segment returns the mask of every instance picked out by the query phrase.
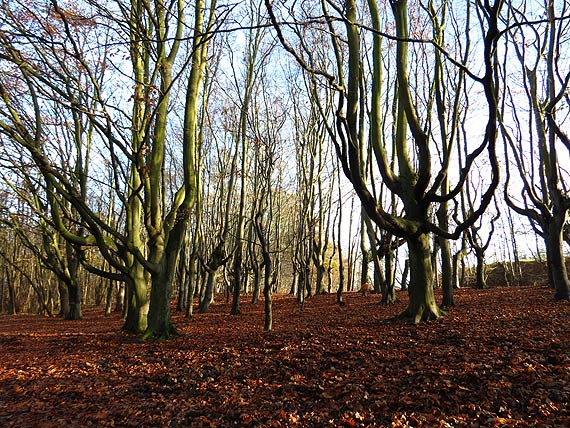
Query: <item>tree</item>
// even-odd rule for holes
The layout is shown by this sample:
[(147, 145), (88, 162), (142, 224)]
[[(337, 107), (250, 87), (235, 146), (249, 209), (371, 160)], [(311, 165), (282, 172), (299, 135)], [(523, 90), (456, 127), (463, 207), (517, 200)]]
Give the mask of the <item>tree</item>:
[[(476, 280), (475, 287), (479, 289), (483, 289), (487, 287), (486, 276), (486, 267), (485, 256), (491, 242), (495, 229), (495, 222), (500, 218), (500, 213), (497, 208), (496, 213), (488, 213), (481, 217), (481, 221), (471, 226), (466, 232), (466, 233), (470, 246), (474, 253), (476, 258)], [(486, 230), (483, 230), (483, 223), (489, 225), (490, 229)], [(487, 217), (492, 215), (489, 221)], [(471, 201), (469, 205), (473, 205)], [(486, 236), (482, 236), (483, 232)]]
[[(464, 56), (469, 43), (456, 43), (454, 52), (448, 52), (434, 40), (421, 43), (410, 36), (413, 23), (409, 21), (409, 6), (407, 0), (389, 1), (396, 33), (383, 35), (378, 5), (374, 0), (368, 1), (372, 28), (359, 23), (357, 3), (353, 0), (346, 0), (342, 6), (329, 3), (339, 15), (333, 18), (323, 6), (323, 13), (329, 23), (339, 19), (344, 25), (344, 36), (340, 38), (336, 27), (330, 29), (331, 42), (338, 66), (334, 72), (318, 68), (306, 60), (311, 55), (303, 51), (298, 52), (288, 42), (270, 2), (265, 1), (275, 29), (282, 44), (305, 70), (322, 78), (337, 89), (339, 98), (335, 125), (328, 124), (329, 135), (335, 144), (345, 174), (351, 182), (370, 218), (380, 227), (406, 240), (410, 262), (409, 305), (404, 315), (416, 322), (440, 317), (442, 313), (435, 301), (433, 290), (433, 274), (430, 258), (430, 237), (432, 233), (443, 238), (455, 239), (481, 216), (491, 201), (499, 180), (495, 147), (497, 131), (497, 87), (495, 54), (502, 1), (478, 3), (475, 10), (478, 14), (483, 45), (481, 53), (483, 76), (476, 76), (459, 60), (454, 60), (453, 53)], [(464, 164), (454, 170), (456, 181), (449, 191), (442, 193), (441, 189), (446, 177), (451, 176), (451, 142), (431, 128), (431, 81), (424, 81), (421, 74), (416, 74), (414, 82), (410, 78), (410, 56), (417, 60), (414, 65), (421, 64), (420, 58), (430, 58), (441, 54), (457, 70), (456, 77), (464, 73), (480, 86), (485, 96), (487, 123), (480, 143), (470, 153)], [(372, 77), (369, 128), (376, 165), (386, 186), (402, 203), (404, 216), (389, 214), (374, 196), (361, 173), (361, 160), (359, 118), (363, 114), (360, 85), (363, 70), (361, 31), (371, 35), (373, 42), (370, 71)], [(461, 224), (451, 225), (447, 230), (431, 222), (431, 212), (434, 206), (454, 199), (459, 193), (474, 164), (486, 150), (491, 177), (478, 208)], [(383, 36), (395, 41), (395, 74), (397, 89), (392, 101), (397, 107), (394, 119), (395, 128), (392, 138), (396, 154), (393, 165), (379, 136), (383, 118), (379, 114), (383, 95), (379, 90), (382, 79), (382, 49)], [(414, 92), (426, 90), (427, 103), (422, 103)], [(468, 27), (460, 34), (467, 38), (471, 37), (474, 27)], [(341, 54), (341, 42), (345, 38), (347, 54), (346, 60)], [(438, 158), (431, 153), (434, 146), (442, 155)], [(439, 172), (432, 172), (435, 161), (439, 161)], [(463, 91), (463, 86), (455, 84), (455, 91)], [(346, 79), (342, 76), (345, 64), (348, 71)], [(442, 79), (437, 73), (432, 79)], [(449, 150), (441, 151), (446, 144)], [(409, 49), (412, 42), (415, 50)]]
[[(263, 276), (264, 314), (264, 331), (272, 330), (273, 323), (272, 300), (272, 291), (276, 278), (271, 274), (275, 268), (270, 245), (268, 238), (274, 223), (272, 206), (274, 202), (273, 193), (273, 177), (277, 152), (278, 134), (285, 121), (275, 122), (271, 113), (279, 113), (270, 104), (267, 93), (264, 93), (264, 108), (266, 116), (265, 126), (261, 127), (258, 120), (254, 129), (256, 137), (255, 146), (257, 155), (255, 160), (259, 165), (258, 171), (260, 176), (257, 201), (254, 211), (253, 223), (261, 251), (263, 261), (262, 265), (264, 270)], [(283, 113), (276, 116), (284, 118)]]
[[(86, 205), (88, 197), (88, 179), (94, 130), (87, 113), (95, 107), (98, 86), (103, 78), (105, 58), (81, 57), (92, 39), (94, 22), (82, 15), (79, 9), (62, 10), (55, 1), (47, 4), (48, 13), (45, 18), (24, 3), (16, 2), (4, 6), (4, 31), (1, 36), (2, 56), (7, 73), (0, 85), (4, 121), (0, 124), (1, 131), (7, 143), (4, 147), (4, 167), (13, 172), (4, 176), (6, 183), (14, 181), (12, 176), (14, 172), (21, 177), (22, 189), (13, 187), (13, 191), (28, 204), (39, 220), (43, 243), (40, 248), (19, 226), (18, 219), (12, 216), (11, 224), (18, 228), (20, 237), (44, 264), (55, 273), (63, 285), (60, 289), (63, 316), (70, 319), (81, 319), (82, 286), (78, 276), (80, 262), (86, 262), (82, 249), (72, 240), (61, 243), (66, 234), (73, 235), (80, 241), (85, 233), (85, 227), (79, 222), (80, 212), (70, 199), (75, 199), (78, 205)], [(67, 191), (73, 195), (69, 198), (61, 197), (54, 181), (57, 174), (66, 178)], [(16, 165), (14, 155), (27, 162), (25, 167)], [(45, 165), (40, 171), (28, 170), (35, 162), (37, 166)], [(73, 32), (78, 40), (68, 41)], [(69, 104), (84, 108), (70, 109)], [(95, 49), (94, 57), (101, 52)], [(42, 62), (32, 67), (36, 60)], [(48, 81), (50, 72), (54, 78)]]
[[(44, 181), (49, 197), (56, 200), (51, 205), (51, 218), (61, 236), (78, 248), (95, 247), (118, 274), (100, 271), (96, 273), (128, 282), (128, 308), (124, 329), (132, 332), (145, 333), (145, 337), (166, 337), (173, 332), (170, 314), (170, 301), (174, 276), (196, 195), (197, 119), (202, 81), (208, 57), (208, 45), (217, 16), (216, 2), (195, 1), (191, 10), (180, 0), (172, 3), (148, 3), (142, 0), (118, 1), (108, 6), (88, 2), (91, 19), (80, 11), (62, 8), (55, 0), (46, 3), (51, 15), (46, 20), (22, 3), (16, 3), (6, 21), (8, 30), (2, 32), (2, 58), (11, 64), (13, 72), (25, 87), (27, 104), (18, 102), (16, 93), (3, 82), (0, 93), (6, 110), (5, 121), (0, 123), (0, 132), (26, 151)], [(83, 112), (113, 168), (111, 185), (115, 186), (126, 217), (124, 229), (115, 229), (102, 220), (99, 212), (77, 192), (72, 176), (50, 159), (44, 142), (50, 129), (42, 114), (44, 102), (57, 105), (72, 113)], [(90, 49), (83, 49), (73, 28), (88, 22), (94, 29), (96, 20), (106, 23), (116, 34), (120, 54), (126, 54), (133, 71), (133, 93), (125, 104), (121, 93), (111, 97), (96, 71), (99, 67), (122, 66), (121, 59), (111, 59), (110, 39), (100, 40), (95, 30), (90, 39)], [(186, 69), (190, 67), (185, 83), (181, 148), (183, 181), (172, 193), (167, 192), (164, 170), (169, 140), (168, 133), (172, 88)], [(189, 9), (194, 13), (192, 44), (187, 57), (176, 71), (176, 61), (186, 26), (185, 15)], [(76, 211), (81, 226), (79, 230), (68, 228), (58, 210), (67, 203)], [(86, 82), (80, 81), (68, 63), (85, 70)], [(31, 17), (23, 28), (17, 18), (19, 12), (28, 12)], [(74, 95), (77, 91), (90, 102), (84, 103)], [(46, 37), (39, 37), (31, 28), (38, 28)], [(151, 284), (150, 301), (147, 286), (149, 278)], [(123, 84), (125, 76), (114, 76)], [(131, 105), (131, 111), (122, 107)]]
[[(568, 91), (570, 75), (567, 56), (561, 55), (568, 33), (568, 18), (569, 6), (567, 2), (558, 3), (545, 1), (539, 6), (537, 2), (524, 2), (518, 7), (509, 4), (509, 16), (508, 39), (514, 52), (505, 53), (503, 68), (508, 91), (505, 97), (501, 128), (505, 143), (505, 150), (522, 182), (522, 200), (515, 198), (511, 189), (513, 175), (511, 165), (507, 163), (507, 176), (504, 192), (505, 199), (509, 207), (529, 220), (535, 232), (543, 238), (546, 249), (549, 283), (555, 290), (555, 299), (570, 300), (570, 285), (563, 252), (563, 235), (570, 205), (566, 184), (568, 176), (564, 167), (565, 156), (570, 150), (570, 139), (562, 125), (568, 117), (566, 110), (569, 104)], [(514, 72), (513, 58), (518, 59), (518, 71)], [(521, 103), (526, 103), (525, 118), (520, 107)], [(518, 89), (517, 78), (522, 80), (522, 93)]]
[(264, 44), (265, 31), (262, 24), (266, 20), (261, 12), (262, 6), (260, 2), (252, 1), (250, 7), (251, 30), (246, 35), (247, 40), (243, 81), (242, 96), (240, 92), (238, 124), (234, 139), (239, 144), (241, 162), (239, 170), (239, 197), (236, 230), (232, 264), (232, 281), (233, 293), (231, 314), (236, 315), (240, 313), (240, 295), (243, 284), (248, 279), (243, 277), (245, 239), (247, 216), (247, 191), (249, 162), (248, 164), (250, 139), (248, 135), (248, 122), (252, 107), (252, 102), (259, 79), (259, 75), (265, 67), (265, 63), (271, 51)]
[[(164, 136), (155, 133), (157, 145), (150, 152), (156, 151), (156, 158), (151, 158), (150, 177), (155, 177), (156, 181), (151, 183), (151, 227), (147, 224), (150, 240), (150, 260), (153, 265), (148, 327), (145, 333), (145, 337), (168, 337), (172, 331), (170, 308), (172, 286), (180, 253), (186, 234), (192, 209), (196, 200), (196, 193), (198, 172), (196, 166), (197, 153), (198, 117), (201, 89), (208, 58), (208, 48), (216, 18), (216, 1), (212, 0), (207, 6), (206, 0), (196, 0), (193, 10), (194, 14), (193, 41), (190, 53), (190, 71), (186, 83), (182, 146), (183, 168), (183, 182), (175, 194), (168, 214), (162, 219), (164, 209), (162, 168), (164, 163)], [(166, 71), (161, 83), (161, 92), (165, 98), (159, 105), (158, 113), (168, 113), (167, 93), (170, 89), (172, 82), (169, 74), (178, 48), (178, 44), (184, 27), (183, 17), (184, 3), (180, 0), (177, 3), (176, 37), (167, 55), (163, 47), (158, 51), (163, 54), (159, 67)], [(165, 131), (166, 117), (157, 113), (156, 122), (159, 131)], [(165, 22), (158, 40), (163, 41), (167, 27)], [(158, 12), (161, 17), (163, 12), (161, 6)]]

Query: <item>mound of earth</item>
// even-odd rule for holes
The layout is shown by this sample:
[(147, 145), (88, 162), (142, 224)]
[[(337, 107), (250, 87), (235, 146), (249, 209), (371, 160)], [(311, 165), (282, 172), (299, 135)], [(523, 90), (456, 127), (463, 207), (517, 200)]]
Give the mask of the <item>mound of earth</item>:
[[(519, 262), (520, 268), (520, 274), (517, 275), (517, 270), (515, 264), (510, 262), (497, 262), (487, 265), (487, 286), (508, 286), (512, 285), (523, 286), (548, 286), (547, 264), (544, 260), (523, 260)], [(473, 286), (475, 283), (475, 269), (471, 268), (468, 272), (466, 280), (467, 286)], [(570, 271), (570, 257), (567, 260), (567, 266)]]

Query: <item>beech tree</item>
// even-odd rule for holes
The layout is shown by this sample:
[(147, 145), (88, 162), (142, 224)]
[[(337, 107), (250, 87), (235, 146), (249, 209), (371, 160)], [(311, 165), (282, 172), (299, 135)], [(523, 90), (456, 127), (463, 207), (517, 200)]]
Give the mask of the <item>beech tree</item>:
[[(508, 90), (504, 100), (501, 130), (505, 140), (505, 152), (509, 159), (504, 196), (509, 207), (529, 220), (535, 232), (543, 238), (547, 257), (549, 283), (555, 290), (555, 299), (570, 300), (570, 287), (563, 249), (563, 236), (570, 206), (567, 171), (565, 167), (570, 151), (570, 138), (563, 125), (568, 119), (570, 73), (568, 69), (569, 59), (565, 52), (569, 30), (569, 19), (570, 5), (566, 2), (523, 2), (519, 5), (509, 5), (508, 51), (503, 62), (505, 80)], [(517, 187), (515, 177), (523, 182), (518, 197), (514, 191)]]
[(248, 17), (252, 29), (246, 33), (246, 46), (244, 56), (243, 81), (236, 83), (238, 98), (238, 108), (237, 123), (234, 131), (234, 139), (240, 149), (239, 157), (241, 161), (239, 169), (238, 182), (239, 195), (238, 204), (237, 220), (232, 257), (232, 285), (233, 289), (231, 314), (236, 315), (240, 313), (240, 296), (243, 284), (248, 280), (243, 274), (246, 255), (245, 247), (247, 223), (249, 215), (247, 207), (248, 201), (248, 190), (250, 147), (251, 139), (248, 134), (249, 130), (248, 122), (251, 114), (255, 114), (256, 110), (252, 101), (256, 91), (256, 85), (260, 85), (260, 75), (265, 68), (267, 59), (271, 52), (271, 46), (265, 43), (265, 36), (266, 30), (262, 27), (266, 19), (262, 11), (262, 3), (258, 1), (250, 1), (248, 11)]
[[(407, 0), (389, 0), (395, 34), (384, 34), (379, 5), (373, 0), (367, 2), (371, 26), (364, 25), (356, 0), (347, 0), (342, 3), (322, 2), (322, 12), (331, 37), (330, 41), (337, 65), (336, 69), (323, 69), (312, 63), (310, 53), (304, 50), (302, 40), (298, 50), (288, 41), (289, 34), (283, 30), (282, 21), (302, 20), (302, 10), (290, 11), (287, 18), (279, 18), (270, 1), (265, 0), (274, 27), (283, 46), (306, 72), (312, 73), (339, 91), (335, 124), (328, 123), (329, 134), (335, 145), (345, 174), (351, 182), (370, 218), (380, 227), (406, 240), (410, 262), (409, 305), (404, 315), (416, 322), (440, 317), (442, 313), (435, 300), (433, 290), (434, 276), (430, 259), (430, 237), (434, 234), (443, 238), (455, 239), (481, 216), (491, 201), (499, 180), (498, 164), (495, 152), (497, 129), (497, 108), (498, 86), (495, 61), (502, 1), (476, 3), (471, 10), (471, 2), (465, 2), (464, 14), (478, 18), (476, 27), (466, 20), (464, 30), (453, 33), (463, 40), (454, 40), (450, 50), (431, 35), (420, 41), (422, 35), (409, 18), (410, 5)], [(432, 101), (431, 89), (438, 79), (443, 86), (440, 73), (410, 78), (410, 58), (416, 66), (424, 58), (431, 59), (440, 57), (451, 67), (447, 78), (465, 76), (480, 87), (486, 102), (486, 126), (479, 143), (470, 152), (463, 166), (452, 168), (451, 148), (456, 141), (431, 126)], [(365, 35), (371, 37), (373, 46), (370, 59), (371, 87), (369, 132), (376, 165), (386, 186), (401, 201), (404, 212), (402, 216), (390, 214), (375, 197), (362, 175), (359, 119), (365, 112), (361, 103), (362, 57), (362, 39)], [(486, 153), (490, 178), (480, 204), (462, 223), (444, 228), (430, 220), (434, 208), (457, 197), (474, 165)], [(382, 85), (383, 57), (382, 50), (386, 39), (395, 43), (395, 74), (397, 90), (390, 102), (395, 103), (394, 132), (392, 138), (396, 154), (392, 163), (380, 137), (382, 118), (379, 112), (383, 101)], [(469, 52), (469, 63), (475, 60), (467, 42), (478, 31), (483, 44), (477, 56), (483, 60), (476, 65), (483, 71), (481, 77), (471, 72), (464, 58)], [(452, 9), (450, 3), (420, 2), (415, 10), (420, 17), (427, 10), (433, 17), (427, 21), (434, 29), (433, 13), (443, 13), (442, 4)], [(449, 175), (457, 178), (447, 191), (441, 187)], [(461, 98), (464, 86), (456, 84), (452, 88), (461, 93), (451, 98)], [(450, 24), (460, 25), (456, 13)], [(425, 94), (426, 104), (417, 94)], [(453, 115), (446, 123), (453, 124)], [(345, 80), (344, 66), (348, 72)]]
[[(25, 149), (44, 180), (50, 197), (69, 203), (77, 213), (84, 233), (67, 227), (58, 210), (62, 203), (51, 204), (51, 218), (62, 237), (79, 248), (95, 247), (118, 274), (97, 272), (127, 282), (128, 306), (125, 329), (152, 337), (166, 337), (173, 332), (170, 314), (170, 298), (180, 250), (184, 241), (191, 212), (196, 196), (197, 119), (203, 75), (208, 59), (208, 45), (217, 16), (216, 2), (195, 1), (190, 9), (181, 0), (169, 3), (135, 0), (128, 2), (116, 1), (107, 5), (87, 2), (88, 12), (61, 7), (56, 0), (48, 0), (45, 5), (50, 14), (47, 19), (21, 1), (6, 7), (7, 12), (1, 39), (2, 59), (9, 63), (18, 80), (26, 89), (28, 104), (19, 103), (14, 90), (3, 82), (0, 93), (6, 112), (0, 130), (9, 139)], [(113, 172), (110, 185), (115, 186), (125, 213), (125, 229), (114, 229), (101, 219), (100, 213), (86, 202), (77, 191), (70, 176), (50, 159), (44, 143), (48, 130), (42, 112), (44, 102), (54, 103), (73, 112), (83, 112), (92, 125), (104, 157), (112, 164)], [(123, 92), (110, 97), (106, 83), (98, 80), (97, 67), (123, 67), (122, 59), (113, 57), (110, 39), (98, 40), (96, 31), (90, 34), (90, 50), (78, 43), (79, 34), (73, 28), (87, 23), (96, 28), (98, 20), (112, 28), (119, 43), (118, 54), (127, 56), (132, 71), (133, 91), (127, 103), (122, 98)], [(181, 146), (183, 179), (178, 189), (167, 193), (164, 170), (170, 140), (168, 136), (172, 86), (185, 75)], [(192, 43), (181, 65), (176, 63), (183, 36), (191, 35)], [(85, 69), (86, 82), (80, 81), (68, 64)], [(186, 16), (190, 11), (194, 20), (191, 34), (186, 34)], [(66, 90), (71, 87), (92, 101), (85, 103)], [(18, 20), (20, 12), (29, 17), (26, 21)], [(115, 76), (123, 85), (125, 76)], [(150, 278), (150, 301), (147, 295)], [(132, 106), (131, 112), (122, 105)]]
[(80, 261), (86, 257), (80, 257), (78, 249), (61, 238), (51, 224), (47, 210), (48, 203), (41, 198), (42, 191), (33, 185), (30, 181), (24, 182), (16, 182), (10, 181), (9, 185), (13, 186), (12, 192), (25, 202), (30, 209), (24, 217), (19, 212), (14, 212), (9, 208), (5, 210), (5, 215), (0, 221), (4, 225), (13, 229), (15, 236), (35, 257), (38, 263), (55, 274), (58, 281), (59, 301), (60, 310), (59, 315), (68, 320), (82, 319), (82, 312), (83, 288), (78, 274)]
[[(56, 274), (61, 284), (60, 291), (62, 315), (69, 319), (81, 319), (82, 286), (78, 274), (81, 261), (88, 266), (82, 248), (71, 240), (65, 240), (66, 232), (81, 239), (85, 233), (77, 207), (60, 194), (49, 171), (57, 169), (57, 174), (66, 177), (67, 189), (80, 204), (88, 204), (88, 180), (94, 131), (87, 114), (96, 104), (96, 90), (104, 75), (104, 57), (79, 59), (71, 53), (86, 50), (93, 36), (94, 22), (82, 15), (79, 9), (64, 11), (55, 3), (47, 3), (47, 17), (42, 16), (39, 10), (20, 2), (3, 5), (3, 18), (4, 30), (0, 36), (5, 74), (0, 86), (2, 101), (2, 119), (0, 126), (4, 142), (2, 157), (4, 172), (4, 180), (21, 200), (27, 203), (33, 218), (37, 219), (42, 238), (40, 245), (20, 227), (20, 219), (12, 215), (9, 221), (27, 247), (31, 249), (42, 263)], [(72, 47), (66, 42), (72, 31), (78, 37)], [(65, 102), (81, 105), (82, 109), (69, 109)], [(47, 166), (44, 170), (30, 169), (34, 164)], [(51, 71), (54, 80), (43, 81)], [(35, 60), (40, 62), (32, 69)], [(101, 52), (94, 49), (94, 56)], [(14, 174), (20, 178), (14, 181)]]
[[(253, 214), (253, 224), (262, 256), (264, 309), (264, 331), (272, 330), (273, 324), (272, 294), (278, 279), (277, 273), (276, 256), (281, 252), (277, 219), (279, 215), (276, 209), (278, 201), (275, 189), (279, 189), (275, 178), (275, 173), (278, 166), (279, 148), (282, 144), (281, 133), (287, 117), (282, 104), (273, 99), (274, 94), (269, 91), (266, 85), (263, 85), (255, 100), (258, 107), (257, 114), (252, 123), (252, 131), (255, 136), (254, 144), (256, 171), (256, 184), (257, 196), (254, 201)], [(266, 83), (270, 79), (265, 68), (263, 74), (263, 79)]]

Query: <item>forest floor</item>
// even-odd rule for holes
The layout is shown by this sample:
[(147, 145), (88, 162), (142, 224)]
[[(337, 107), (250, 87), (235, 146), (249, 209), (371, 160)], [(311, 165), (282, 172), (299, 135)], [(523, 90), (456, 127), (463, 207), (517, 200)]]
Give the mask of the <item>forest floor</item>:
[(217, 302), (208, 314), (196, 314), (191, 320), (175, 314), (175, 325), (183, 335), (167, 341), (143, 343), (120, 332), (121, 322), (118, 314), (105, 318), (100, 309), (86, 310), (84, 319), (76, 322), (35, 316), (0, 316), (0, 425), (4, 427), (249, 427), (402, 427), (415, 426), (438, 427), (570, 427), (570, 302), (553, 302), (551, 290), (539, 287), (464, 289), (456, 291), (456, 306), (442, 319), (418, 325), (393, 318), (405, 309), (406, 295), (402, 293), (398, 302), (388, 307), (380, 306), (380, 297), (346, 293), (346, 307), (335, 306), (334, 294), (309, 298), (302, 312), (292, 297), (276, 297), (274, 303), (274, 332), (263, 333), (263, 302), (256, 305), (243, 301), (240, 316), (229, 316), (229, 306)]

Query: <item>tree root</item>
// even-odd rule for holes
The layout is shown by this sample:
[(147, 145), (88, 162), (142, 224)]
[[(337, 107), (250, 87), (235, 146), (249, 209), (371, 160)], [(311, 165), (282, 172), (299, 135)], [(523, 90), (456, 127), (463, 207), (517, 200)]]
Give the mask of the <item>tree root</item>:
[(412, 323), (417, 324), (421, 322), (436, 320), (448, 314), (443, 310), (436, 306), (433, 308), (423, 304), (416, 308), (409, 307), (398, 317), (402, 319), (409, 319)]
[(154, 330), (149, 327), (142, 336), (142, 341), (148, 341), (152, 340), (159, 341), (167, 340), (171, 338), (180, 336), (181, 334), (171, 323), (167, 328), (159, 332)]

